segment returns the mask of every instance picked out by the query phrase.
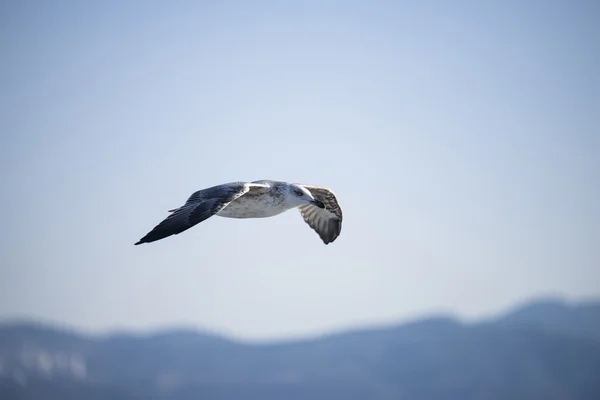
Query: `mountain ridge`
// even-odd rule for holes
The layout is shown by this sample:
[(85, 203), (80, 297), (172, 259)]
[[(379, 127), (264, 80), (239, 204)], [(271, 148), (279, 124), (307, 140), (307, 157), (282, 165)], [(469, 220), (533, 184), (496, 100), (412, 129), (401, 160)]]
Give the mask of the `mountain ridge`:
[(251, 340), (242, 338), (238, 336), (224, 334), (214, 330), (197, 328), (190, 325), (178, 325), (171, 327), (167, 326), (155, 329), (115, 329), (100, 333), (91, 332), (66, 324), (52, 321), (34, 320), (20, 317), (0, 320), (0, 331), (6, 328), (28, 327), (32, 329), (40, 329), (65, 333), (92, 340), (104, 339), (115, 337), (149, 338), (155, 336), (178, 334), (198, 335), (208, 337), (216, 338), (244, 345), (283, 344), (316, 340), (354, 333), (364, 333), (420, 324), (437, 320), (466, 325), (474, 325), (497, 322), (503, 320), (509, 322), (518, 321), (525, 315), (527, 321), (534, 322), (533, 314), (538, 314), (542, 311), (567, 312), (584, 309), (589, 309), (593, 312), (600, 307), (600, 297), (579, 301), (567, 301), (562, 297), (549, 295), (526, 300), (490, 316), (467, 321), (451, 313), (434, 313), (399, 321), (370, 324), (366, 324), (338, 329), (318, 334), (311, 334), (293, 338)]
[(49, 328), (42, 324), (0, 324), (0, 397), (9, 399), (25, 397), (36, 399), (36, 393), (56, 393), (56, 398), (65, 399), (87, 397), (109, 393), (111, 398), (177, 398), (233, 399), (250, 392), (251, 397), (274, 398), (353, 398), (360, 399), (415, 398), (450, 399), (491, 398), (554, 398), (585, 399), (600, 398), (600, 346), (600, 332), (594, 329), (600, 318), (600, 301), (556, 304), (541, 300), (530, 302), (492, 319), (466, 323), (450, 316), (436, 316), (380, 327), (369, 327), (326, 334), (300, 340), (264, 343), (246, 343), (189, 329), (159, 330), (141, 335), (127, 335), (122, 332), (112, 335), (79, 335)]

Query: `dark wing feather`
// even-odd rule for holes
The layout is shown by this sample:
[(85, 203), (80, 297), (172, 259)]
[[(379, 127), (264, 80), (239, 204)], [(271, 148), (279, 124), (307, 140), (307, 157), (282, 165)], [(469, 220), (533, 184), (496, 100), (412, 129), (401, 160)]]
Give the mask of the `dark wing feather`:
[(338, 203), (336, 197), (332, 191), (326, 188), (307, 185), (301, 185), (310, 191), (314, 198), (324, 203), (326, 209), (322, 209), (312, 204), (303, 205), (299, 207), (301, 215), (306, 223), (314, 230), (315, 230), (325, 244), (331, 243), (341, 234), (342, 222), (343, 217), (341, 208)]
[(183, 206), (179, 208), (169, 211), (173, 212), (134, 245), (152, 242), (162, 239), (169, 236), (178, 234), (211, 217), (223, 209), (231, 202), (249, 191), (249, 185), (237, 182), (229, 184), (217, 186), (195, 192), (191, 195)]

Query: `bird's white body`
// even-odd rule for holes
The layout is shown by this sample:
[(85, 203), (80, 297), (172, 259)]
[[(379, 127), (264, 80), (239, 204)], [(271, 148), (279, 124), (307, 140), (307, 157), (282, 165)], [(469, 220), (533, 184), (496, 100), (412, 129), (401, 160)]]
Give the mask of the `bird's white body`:
[(266, 218), (275, 216), (298, 206), (291, 206), (288, 204), (279, 202), (271, 201), (268, 199), (264, 199), (264, 201), (257, 201), (254, 199), (245, 199), (243, 195), (242, 197), (229, 204), (229, 205), (215, 215), (228, 218)]
[(252, 183), (249, 191), (231, 202), (222, 210), (215, 215), (228, 218), (263, 218), (272, 217), (311, 201), (315, 200), (312, 194), (307, 190), (303, 188), (304, 195), (304, 199), (292, 194), (286, 187), (281, 185), (277, 186), (278, 182), (262, 181)]

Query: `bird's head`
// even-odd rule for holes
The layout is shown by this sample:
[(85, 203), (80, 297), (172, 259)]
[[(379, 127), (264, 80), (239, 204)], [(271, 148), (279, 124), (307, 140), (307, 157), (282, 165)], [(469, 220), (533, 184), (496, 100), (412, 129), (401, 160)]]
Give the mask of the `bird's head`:
[(314, 198), (309, 190), (300, 185), (294, 184), (290, 184), (287, 188), (286, 196), (290, 202), (299, 206), (306, 204), (312, 204), (320, 208), (324, 209), (325, 207), (324, 203)]

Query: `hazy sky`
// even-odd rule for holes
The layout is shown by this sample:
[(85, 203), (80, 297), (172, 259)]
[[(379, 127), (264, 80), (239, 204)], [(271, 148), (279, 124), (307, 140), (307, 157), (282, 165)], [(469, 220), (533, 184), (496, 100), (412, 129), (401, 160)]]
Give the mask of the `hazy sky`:
[[(36, 317), (90, 330), (155, 328), (170, 325), (189, 325), (246, 338), (269, 338), (311, 334), (447, 311), (469, 318), (487, 315), (536, 295), (554, 293), (575, 299), (600, 294), (600, 4), (595, 1), (254, 1), (97, 1), (39, 1), (3, 1), (0, 5), (0, 175), (2, 222), (0, 233), (0, 318)], [(271, 219), (241, 220), (213, 217), (183, 234), (147, 245), (132, 245), (196, 190), (228, 181), (274, 179), (328, 186), (337, 194), (345, 215), (341, 237), (326, 247), (295, 210)]]

